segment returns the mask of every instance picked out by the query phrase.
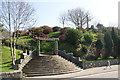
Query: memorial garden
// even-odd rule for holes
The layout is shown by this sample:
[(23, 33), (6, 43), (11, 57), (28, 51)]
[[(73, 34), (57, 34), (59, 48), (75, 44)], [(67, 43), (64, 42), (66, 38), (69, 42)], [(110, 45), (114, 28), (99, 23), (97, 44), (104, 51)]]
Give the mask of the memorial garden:
[[(106, 66), (107, 62), (105, 61), (110, 60), (111, 65), (118, 65), (120, 62), (118, 61), (120, 58), (120, 29), (117, 28), (119, 27), (113, 26), (105, 26), (101, 23), (96, 21), (97, 24), (90, 23), (93, 18), (89, 11), (85, 10), (82, 8), (78, 8), (70, 9), (61, 15), (59, 17), (60, 23), (64, 26), (55, 25), (57, 26), (42, 25), (36, 26), (32, 26), (36, 23), (36, 19), (34, 19), (35, 14), (35, 10), (29, 3), (25, 2), (9, 2), (9, 0), (1, 3), (2, 5), (0, 9), (1, 13), (2, 13), (1, 17), (0, 28), (0, 61), (0, 71), (2, 75), (4, 78), (9, 77), (15, 77), (19, 78), (23, 77), (36, 76), (50, 75), (61, 74), (65, 74), (75, 72), (79, 72), (83, 69), (86, 69), (96, 67)], [(72, 24), (72, 27), (71, 25), (65, 26), (66, 22), (68, 24)], [(16, 71), (15, 73), (13, 72)]]

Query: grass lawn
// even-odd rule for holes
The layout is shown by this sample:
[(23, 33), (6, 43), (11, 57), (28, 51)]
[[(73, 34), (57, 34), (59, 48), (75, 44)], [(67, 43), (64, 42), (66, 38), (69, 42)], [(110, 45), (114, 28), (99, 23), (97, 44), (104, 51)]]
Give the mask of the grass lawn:
[(58, 38), (60, 36), (60, 32), (58, 31), (56, 32), (52, 32), (48, 34), (47, 35), (51, 38)]
[[(14, 71), (13, 67), (12, 66), (12, 60), (10, 54), (10, 48), (5, 46), (2, 46), (2, 64), (0, 64), (0, 72), (9, 72)], [(17, 55), (17, 59), (21, 58), (20, 57), (19, 53), (20, 54), (23, 52), (21, 50), (17, 50), (16, 55), (17, 53), (16, 57)]]
[[(17, 38), (17, 44), (20, 45), (27, 46), (25, 45), (29, 46), (30, 45), (30, 41), (32, 41), (34, 39), (29, 36), (22, 36), (21, 38), (20, 36), (18, 40)], [(7, 40), (5, 41), (9, 42), (11, 41)]]

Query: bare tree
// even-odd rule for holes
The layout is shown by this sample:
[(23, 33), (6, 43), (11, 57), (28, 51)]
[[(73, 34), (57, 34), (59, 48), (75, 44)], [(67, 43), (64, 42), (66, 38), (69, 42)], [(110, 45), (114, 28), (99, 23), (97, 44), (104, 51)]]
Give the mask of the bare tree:
[(61, 14), (59, 18), (60, 24), (61, 22), (64, 28), (65, 23), (67, 18), (66, 19), (66, 14)]
[[(10, 0), (6, 1), (4, 1), (3, 0), (2, 5), (0, 9), (2, 15), (1, 16), (1, 21), (5, 28), (9, 30), (10, 31), (10, 35), (11, 39), (10, 37), (11, 47), (11, 54), (13, 61), (13, 65), (15, 65), (16, 55), (16, 47), (17, 39), (16, 35), (17, 33), (12, 34), (12, 32), (16, 32), (18, 30), (22, 29), (23, 27), (25, 28), (31, 26), (35, 23), (34, 15), (34, 11), (35, 11), (29, 3), (25, 2), (20, 2), (14, 1), (16, 2), (10, 2)], [(12, 44), (12, 40), (13, 42), (13, 47)]]
[(88, 26), (88, 22), (92, 20), (90, 19), (92, 19), (90, 14), (83, 9), (81, 8), (78, 8), (74, 9), (68, 10), (67, 15), (67, 21), (69, 21), (75, 25), (77, 27), (81, 26), (81, 27), (87, 23), (87, 28)]

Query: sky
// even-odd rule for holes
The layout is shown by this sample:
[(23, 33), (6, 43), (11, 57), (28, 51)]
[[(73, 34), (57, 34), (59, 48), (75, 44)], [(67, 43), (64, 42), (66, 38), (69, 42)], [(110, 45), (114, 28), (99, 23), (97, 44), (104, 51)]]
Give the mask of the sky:
[[(107, 27), (108, 26), (116, 26), (117, 28), (118, 24), (118, 3), (120, 0), (26, 0), (28, 1), (32, 4), (35, 9), (36, 10), (35, 15), (37, 19), (37, 22), (35, 26), (37, 27), (45, 25), (52, 26), (50, 27), (58, 26), (62, 27), (62, 25), (59, 21), (59, 16), (63, 13), (68, 11), (66, 10), (74, 9), (80, 7), (78, 8), (83, 8), (87, 11), (88, 11), (92, 14), (93, 18), (93, 19), (90, 24), (92, 25), (92, 24), (96, 25), (98, 22), (102, 24)], [(73, 27), (74, 26), (68, 25), (64, 25), (67, 26)]]

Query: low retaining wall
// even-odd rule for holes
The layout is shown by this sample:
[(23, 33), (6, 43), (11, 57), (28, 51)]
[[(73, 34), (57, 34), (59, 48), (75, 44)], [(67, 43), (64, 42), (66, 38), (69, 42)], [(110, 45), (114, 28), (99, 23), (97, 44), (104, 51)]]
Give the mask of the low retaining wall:
[[(108, 64), (107, 61), (108, 60), (94, 61), (79, 61), (79, 59), (78, 58), (74, 58), (70, 55), (69, 55), (63, 51), (59, 51), (59, 54), (58, 55), (62, 57), (71, 62), (72, 62), (77, 66), (83, 69), (86, 69), (96, 67), (106, 66)], [(116, 59), (112, 60), (109, 60), (111, 65), (116, 65), (120, 64), (120, 59)]]
[[(83, 61), (82, 63), (83, 69), (86, 69), (95, 67), (99, 67), (108, 65), (107, 60), (102, 60), (100, 61)], [(120, 60), (116, 59), (114, 60), (109, 60), (111, 65), (116, 65), (120, 64)]]
[(3, 78), (0, 80), (21, 80), (22, 78), (22, 71), (18, 70), (17, 71), (11, 72), (4, 72), (0, 73), (0, 77)]
[[(16, 64), (14, 67), (15, 69), (18, 69), (16, 71), (13, 72), (0, 72), (0, 78), (1, 78), (1, 80), (21, 80), (22, 79), (22, 70), (23, 68), (34, 57), (33, 53), (35, 51), (32, 52), (29, 55), (23, 55), (22, 59), (19, 60), (20, 62), (18, 62), (18, 64)], [(19, 64), (20, 63), (20, 64)]]

